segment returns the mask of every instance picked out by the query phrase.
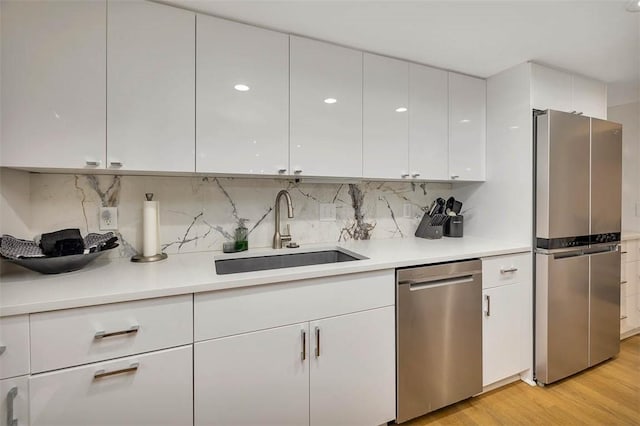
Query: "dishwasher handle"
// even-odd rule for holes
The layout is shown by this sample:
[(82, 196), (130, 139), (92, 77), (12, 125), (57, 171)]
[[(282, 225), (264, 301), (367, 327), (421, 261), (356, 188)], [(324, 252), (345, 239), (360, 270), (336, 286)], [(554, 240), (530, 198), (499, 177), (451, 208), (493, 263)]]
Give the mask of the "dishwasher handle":
[(409, 285), (409, 291), (417, 291), (429, 288), (435, 288), (444, 286), (469, 283), (474, 281), (474, 275), (467, 275), (465, 276), (458, 276), (450, 278), (433, 280), (427, 281), (405, 280), (398, 283), (400, 285)]

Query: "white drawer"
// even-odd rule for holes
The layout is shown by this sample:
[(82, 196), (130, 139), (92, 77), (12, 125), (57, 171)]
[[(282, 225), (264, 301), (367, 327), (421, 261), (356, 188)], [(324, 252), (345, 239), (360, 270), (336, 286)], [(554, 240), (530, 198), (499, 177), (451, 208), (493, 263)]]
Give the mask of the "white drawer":
[(621, 257), (622, 263), (629, 262), (634, 262), (639, 258), (638, 253), (639, 246), (637, 240), (629, 240), (621, 242)]
[(245, 288), (219, 291), (194, 295), (194, 340), (199, 341), (312, 320), (395, 304), (395, 270), (390, 270), (336, 276)]
[(193, 425), (193, 390), (192, 345), (109, 361), (35, 375), (30, 377), (30, 420), (32, 426), (45, 425), (85, 426), (98, 425)]
[(504, 285), (523, 282), (530, 282), (532, 279), (532, 260), (531, 253), (522, 253), (518, 254), (482, 258), (483, 289)]
[(627, 284), (627, 292), (629, 295), (638, 293), (638, 273), (637, 269), (638, 263), (636, 262), (627, 262), (622, 264), (621, 269), (621, 281), (626, 282)]
[(29, 320), (27, 315), (21, 315), (0, 318), (0, 379), (24, 375), (29, 373)]
[(9, 419), (17, 421), (16, 426), (23, 426), (29, 425), (29, 412), (28, 407), (29, 401), (28, 376), (22, 376), (8, 379), (0, 380), (0, 400), (3, 404), (0, 404), (0, 426), (7, 426), (10, 424)]
[(45, 371), (82, 364), (191, 343), (192, 339), (192, 294), (179, 296), (137, 301), (33, 314), (30, 319), (31, 327), (31, 361), (32, 373)]

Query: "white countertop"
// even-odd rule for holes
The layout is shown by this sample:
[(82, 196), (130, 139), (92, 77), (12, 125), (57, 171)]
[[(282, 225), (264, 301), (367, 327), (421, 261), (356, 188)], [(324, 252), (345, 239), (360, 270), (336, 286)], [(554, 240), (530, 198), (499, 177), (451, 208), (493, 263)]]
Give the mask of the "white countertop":
[[(43, 275), (12, 265), (0, 275), (0, 316), (6, 316), (141, 299), (236, 288), (264, 284), (425, 264), (530, 251), (530, 247), (502, 241), (496, 241), (470, 237), (433, 240), (411, 238), (359, 241), (330, 245), (304, 245), (300, 250), (309, 252), (313, 249), (341, 247), (367, 257), (366, 260), (223, 275), (216, 275), (213, 256), (222, 256), (221, 252), (206, 252), (172, 255), (166, 260), (149, 264), (133, 263), (126, 259), (99, 259), (82, 270), (58, 275)], [(288, 253), (292, 249), (255, 249), (237, 255), (242, 256)]]

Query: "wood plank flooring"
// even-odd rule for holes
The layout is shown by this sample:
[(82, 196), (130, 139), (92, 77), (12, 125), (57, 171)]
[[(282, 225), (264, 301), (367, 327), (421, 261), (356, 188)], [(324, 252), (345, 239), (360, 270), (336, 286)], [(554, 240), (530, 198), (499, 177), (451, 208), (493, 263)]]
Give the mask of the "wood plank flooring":
[(404, 424), (408, 426), (441, 425), (640, 425), (640, 334), (621, 341), (621, 351), (618, 357), (562, 381), (543, 387), (533, 387), (523, 382), (517, 382), (437, 411)]

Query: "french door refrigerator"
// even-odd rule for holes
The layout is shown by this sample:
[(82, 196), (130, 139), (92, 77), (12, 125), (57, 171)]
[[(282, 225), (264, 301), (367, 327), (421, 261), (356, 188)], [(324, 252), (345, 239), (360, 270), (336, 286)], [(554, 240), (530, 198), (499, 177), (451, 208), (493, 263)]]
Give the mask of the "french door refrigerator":
[(548, 110), (536, 115), (536, 171), (535, 338), (535, 378), (539, 383), (548, 384), (569, 376), (614, 356), (619, 352), (620, 290), (620, 263), (622, 143), (622, 126), (616, 123), (569, 113)]

